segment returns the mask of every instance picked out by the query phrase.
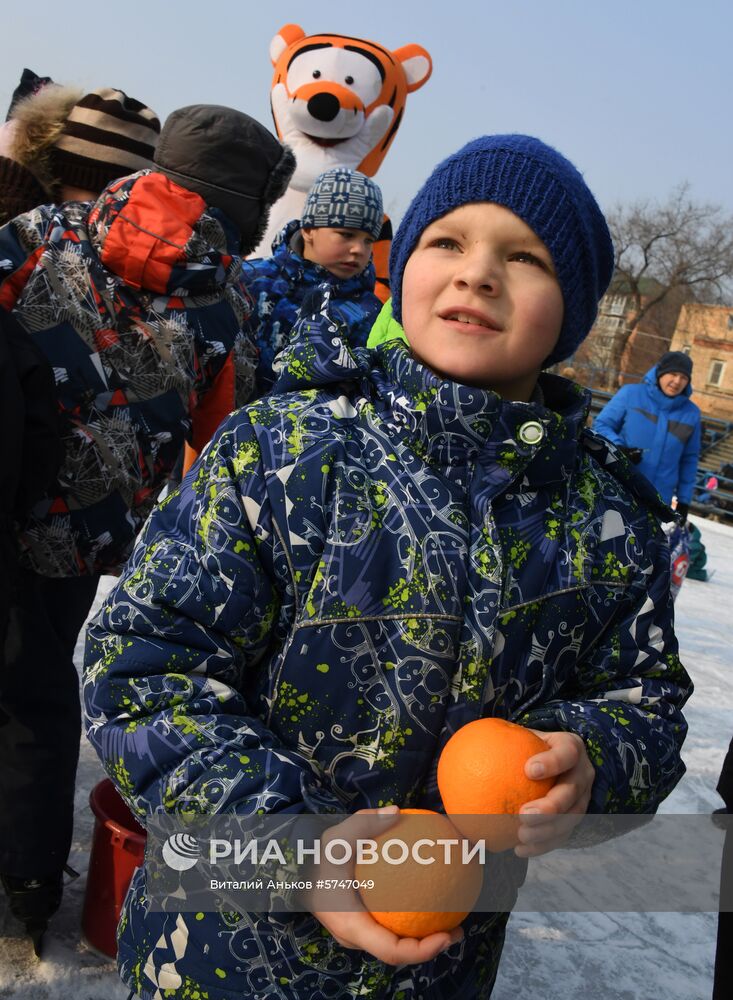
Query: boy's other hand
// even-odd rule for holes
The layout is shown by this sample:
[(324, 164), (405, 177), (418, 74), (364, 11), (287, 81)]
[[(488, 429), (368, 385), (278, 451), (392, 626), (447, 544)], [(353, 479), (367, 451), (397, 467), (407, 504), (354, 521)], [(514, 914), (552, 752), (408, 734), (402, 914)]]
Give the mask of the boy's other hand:
[[(548, 744), (548, 750), (533, 756), (526, 762), (525, 773), (532, 778), (556, 776), (556, 783), (544, 797), (525, 804), (520, 811), (519, 846), (514, 849), (517, 856), (529, 858), (543, 854), (563, 845), (587, 811), (595, 775), (595, 770), (587, 754), (583, 740), (576, 733), (532, 731)], [(542, 768), (541, 774), (536, 768)]]
[[(462, 939), (463, 933), (460, 927), (450, 932), (440, 932), (421, 939), (399, 937), (376, 922), (365, 908), (357, 890), (339, 890), (339, 902), (343, 904), (345, 894), (351, 896), (348, 910), (333, 911), (318, 908), (328, 902), (329, 892), (314, 893), (311, 897), (314, 903), (313, 914), (343, 948), (364, 950), (387, 965), (418, 964), (432, 960), (441, 952)], [(323, 839), (324, 844), (335, 837), (353, 842), (361, 838), (375, 838), (391, 825), (384, 817), (398, 818), (400, 810), (396, 805), (379, 809), (361, 809), (341, 823), (331, 828)], [(336, 878), (353, 878), (353, 867), (347, 872), (344, 864), (333, 873)], [(327, 865), (323, 862), (319, 867), (319, 876), (328, 878)]]

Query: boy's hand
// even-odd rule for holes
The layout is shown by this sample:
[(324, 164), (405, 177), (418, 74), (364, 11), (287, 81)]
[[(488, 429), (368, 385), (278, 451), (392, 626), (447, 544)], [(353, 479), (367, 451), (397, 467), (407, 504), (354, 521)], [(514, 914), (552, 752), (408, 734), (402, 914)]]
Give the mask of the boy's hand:
[[(416, 964), (429, 961), (463, 937), (460, 926), (450, 932), (440, 932), (421, 939), (399, 937), (376, 922), (364, 906), (357, 890), (340, 890), (338, 899), (341, 904), (348, 895), (349, 910), (335, 911), (319, 908), (328, 904), (328, 897), (335, 898), (330, 892), (312, 893), (313, 914), (343, 948), (364, 950), (387, 965)], [(331, 829), (323, 839), (324, 844), (335, 837), (354, 842), (360, 838), (374, 838), (385, 831), (390, 824), (384, 817), (398, 818), (399, 812), (398, 806), (361, 810)], [(341, 865), (330, 874), (324, 861), (319, 867), (318, 877), (353, 878), (353, 866)], [(382, 817), (375, 821), (374, 816)]]
[[(557, 776), (557, 782), (544, 797), (525, 804), (520, 811), (519, 846), (514, 850), (517, 856), (526, 858), (543, 854), (561, 846), (586, 813), (595, 776), (595, 770), (587, 754), (583, 740), (576, 733), (532, 731), (548, 744), (548, 750), (530, 758), (525, 765), (525, 773), (531, 778)], [(543, 769), (540, 774), (535, 770), (539, 765)]]

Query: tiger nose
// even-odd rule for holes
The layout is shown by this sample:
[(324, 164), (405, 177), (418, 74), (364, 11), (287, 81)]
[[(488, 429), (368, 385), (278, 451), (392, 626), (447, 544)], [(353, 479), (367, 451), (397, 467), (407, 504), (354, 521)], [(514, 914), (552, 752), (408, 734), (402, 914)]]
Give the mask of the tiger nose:
[(310, 98), (307, 104), (308, 112), (316, 119), (323, 122), (329, 122), (334, 120), (338, 114), (340, 109), (340, 104), (338, 100), (334, 95), (327, 93), (319, 93)]

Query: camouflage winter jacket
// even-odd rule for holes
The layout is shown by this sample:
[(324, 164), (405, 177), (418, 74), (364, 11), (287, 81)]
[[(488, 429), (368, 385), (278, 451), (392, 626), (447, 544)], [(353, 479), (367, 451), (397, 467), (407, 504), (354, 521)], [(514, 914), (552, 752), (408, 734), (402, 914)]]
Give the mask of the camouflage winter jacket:
[(66, 456), (54, 487), (36, 507), (21, 533), (25, 561), (41, 575), (63, 577), (119, 570), (130, 553), (135, 536), (175, 464), (191, 426), (197, 403), (225, 367), (234, 364), (237, 386), (229, 410), (252, 398), (255, 353), (241, 331), (250, 304), (240, 284), (241, 258), (235, 254), (239, 239), (226, 218), (215, 210), (207, 210), (203, 199), (156, 172), (145, 171), (111, 183), (96, 202), (41, 206), (0, 228), (0, 308), (12, 311), (53, 366)]
[[(511, 403), (490, 392), (441, 380), (414, 360), (402, 342), (385, 343), (376, 352), (350, 351), (337, 339), (326, 304), (299, 322), (275, 393), (229, 417), (177, 491), (155, 509), (124, 573), (88, 634), (84, 685), (88, 735), (129, 804), (141, 818), (154, 812), (350, 811), (386, 803), (442, 809), (436, 786), (436, 760), (449, 735), (477, 716), (498, 716), (543, 729), (581, 733), (597, 771), (591, 811), (652, 812), (683, 774), (679, 750), (687, 728), (680, 710), (691, 688), (673, 635), (667, 544), (626, 460), (584, 428), (588, 394), (560, 377), (541, 376), (545, 403)], [(404, 998), (487, 997), (496, 971), (506, 915), (478, 914), (464, 922), (465, 939), (427, 964), (390, 968), (358, 951), (343, 950), (309, 914), (151, 913), (144, 866), (136, 874), (120, 927), (119, 962), (124, 981), (143, 998)]]

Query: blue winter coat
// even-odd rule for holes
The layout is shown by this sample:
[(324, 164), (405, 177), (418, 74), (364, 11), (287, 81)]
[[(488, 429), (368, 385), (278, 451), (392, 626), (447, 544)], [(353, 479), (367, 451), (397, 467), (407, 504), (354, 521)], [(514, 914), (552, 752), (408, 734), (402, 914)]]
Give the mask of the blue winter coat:
[(294, 248), (301, 226), (299, 220), (292, 220), (280, 233), (273, 244), (272, 257), (244, 261), (242, 273), (245, 285), (253, 301), (253, 309), (246, 328), (257, 345), (260, 356), (256, 375), (258, 391), (264, 393), (271, 390), (277, 377), (272, 362), (286, 344), (305, 296), (319, 285), (328, 284), (331, 294), (331, 307), (338, 319), (344, 323), (348, 331), (348, 343), (355, 347), (363, 347), (382, 304), (374, 293), (376, 276), (372, 260), (361, 273), (343, 280), (324, 267), (306, 259)]
[(692, 392), (691, 382), (678, 397), (669, 397), (658, 387), (655, 366), (646, 373), (642, 383), (622, 386), (594, 420), (594, 428), (596, 432), (616, 444), (642, 449), (643, 457), (637, 468), (654, 485), (665, 503), (669, 504), (674, 494), (681, 503), (690, 504), (695, 482), (700, 449), (701, 431), (700, 409), (689, 399)]
[[(151, 516), (129, 565), (88, 633), (84, 687), (89, 738), (132, 809), (143, 819), (152, 812), (350, 811), (387, 802), (441, 810), (435, 768), (442, 745), (460, 726), (483, 715), (504, 717), (540, 729), (581, 733), (597, 771), (590, 811), (653, 812), (684, 773), (679, 751), (687, 728), (680, 710), (692, 686), (677, 654), (669, 592), (669, 555), (664, 537), (627, 460), (584, 428), (589, 394), (560, 377), (541, 376), (546, 404), (505, 402), (493, 393), (441, 380), (413, 359), (403, 343), (386, 343), (375, 352), (349, 351), (338, 337), (326, 303), (299, 321), (275, 392), (229, 417), (178, 489)], [(122, 978), (144, 999), (201, 995), (217, 1000), (246, 997), (435, 1000), (488, 997), (496, 972), (506, 915), (475, 914), (464, 923), (465, 939), (427, 964), (390, 968), (358, 951), (343, 950), (310, 915), (148, 913), (145, 867), (137, 871), (120, 926), (119, 959)], [(541, 441), (524, 429), (529, 421), (539, 424)]]

